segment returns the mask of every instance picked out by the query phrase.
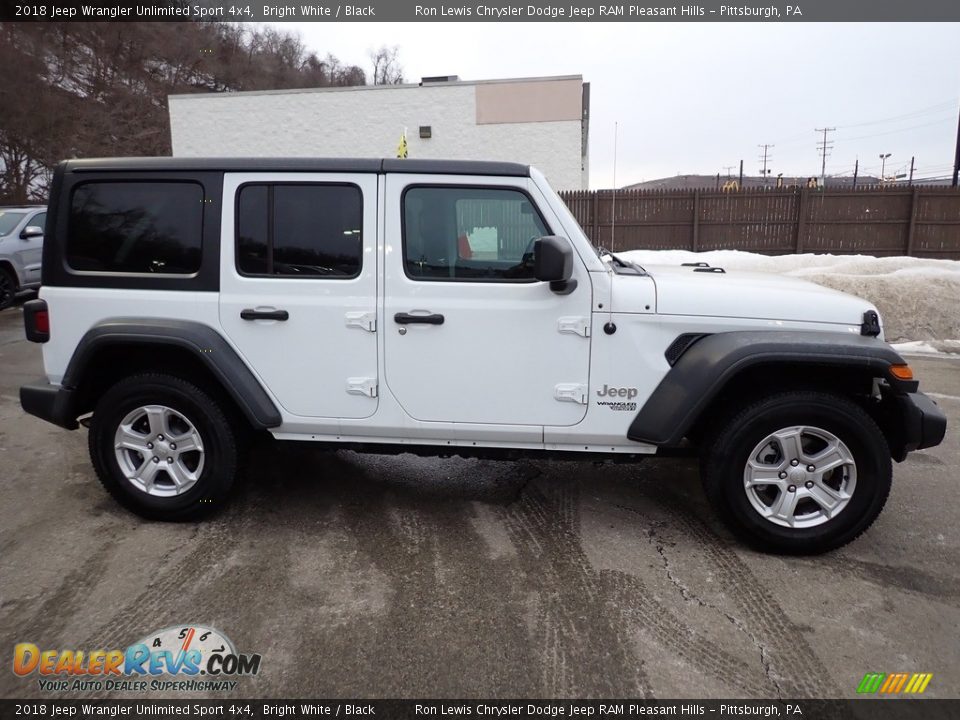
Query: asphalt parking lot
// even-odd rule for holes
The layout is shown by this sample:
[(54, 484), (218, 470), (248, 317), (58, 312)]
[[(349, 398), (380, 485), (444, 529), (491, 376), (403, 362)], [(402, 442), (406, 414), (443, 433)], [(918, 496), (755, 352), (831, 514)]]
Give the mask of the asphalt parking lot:
[(261, 673), (241, 681), (237, 697), (852, 697), (864, 672), (932, 672), (927, 697), (960, 696), (960, 506), (957, 487), (960, 464), (960, 359), (910, 359), (925, 388), (949, 415), (948, 440), (896, 467), (894, 490), (877, 524), (857, 542), (827, 556), (797, 559), (761, 555), (736, 543), (706, 508), (693, 462), (663, 459), (632, 466), (371, 456), (321, 452), (311, 444), (260, 444), (253, 450), (233, 505), (210, 521), (197, 524), (150, 524), (122, 510), (101, 490), (86, 455), (86, 431), (65, 432), (21, 412), (17, 387), (41, 375), (40, 348), (23, 340), (21, 311), (0, 312), (0, 651), (8, 657), (0, 674), (0, 698), (44, 697), (35, 680), (16, 677), (7, 664), (17, 641), (62, 649), (124, 647), (154, 630), (186, 622), (219, 627), (242, 651), (262, 653)]

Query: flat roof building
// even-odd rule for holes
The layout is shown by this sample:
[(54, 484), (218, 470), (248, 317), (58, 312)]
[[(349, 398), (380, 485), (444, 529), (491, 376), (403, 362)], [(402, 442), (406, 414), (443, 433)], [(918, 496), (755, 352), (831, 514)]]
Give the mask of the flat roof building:
[(408, 158), (511, 161), (537, 166), (558, 190), (587, 189), (588, 171), (589, 87), (580, 75), (462, 82), (455, 76), (424, 78), (420, 84), (386, 85), (248, 92), (172, 95), (168, 98), (174, 157), (395, 157), (401, 136), (406, 131)]

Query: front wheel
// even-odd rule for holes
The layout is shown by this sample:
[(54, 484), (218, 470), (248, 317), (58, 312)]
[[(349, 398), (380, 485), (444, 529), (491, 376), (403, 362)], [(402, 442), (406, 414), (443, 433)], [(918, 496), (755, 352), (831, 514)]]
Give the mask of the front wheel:
[(865, 411), (847, 398), (822, 392), (806, 391), (783, 393), (763, 399), (730, 418), (707, 442), (700, 466), (704, 489), (714, 508), (731, 529), (761, 550), (797, 554), (813, 554), (829, 551), (852, 541), (870, 526), (882, 510), (889, 493), (892, 477), (891, 454), (881, 430)]
[(109, 389), (98, 402), (91, 420), (88, 442), (92, 461), (103, 487), (124, 507), (146, 518), (162, 520), (186, 520), (198, 517), (220, 507), (225, 501), (233, 482), (237, 464), (237, 449), (234, 429), (216, 400), (194, 385), (180, 378), (162, 374), (145, 374), (126, 378)]

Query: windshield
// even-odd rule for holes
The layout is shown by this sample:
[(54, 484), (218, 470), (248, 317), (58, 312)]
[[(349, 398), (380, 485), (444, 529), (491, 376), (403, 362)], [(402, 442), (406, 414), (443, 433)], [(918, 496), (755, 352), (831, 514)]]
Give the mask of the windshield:
[(4, 236), (12, 232), (22, 219), (25, 213), (21, 212), (12, 212), (0, 210), (0, 236)]
[[(596, 246), (594, 246), (567, 205), (546, 179), (539, 171), (533, 169), (531, 176), (536, 180), (541, 180), (536, 183), (538, 188), (546, 195), (550, 196), (555, 204), (554, 209), (558, 212), (562, 210), (572, 229), (578, 232), (583, 240), (590, 245), (596, 250)], [(568, 225), (565, 221), (564, 226)]]

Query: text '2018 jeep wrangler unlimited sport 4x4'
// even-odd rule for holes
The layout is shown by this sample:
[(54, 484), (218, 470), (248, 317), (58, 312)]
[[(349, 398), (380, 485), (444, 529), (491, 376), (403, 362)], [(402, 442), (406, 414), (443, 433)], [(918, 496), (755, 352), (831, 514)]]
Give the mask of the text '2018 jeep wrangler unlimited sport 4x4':
[(877, 310), (863, 300), (800, 281), (773, 276), (739, 275), (700, 265), (646, 268), (597, 251), (539, 171), (518, 164), (457, 161), (167, 158), (68, 161), (55, 171), (47, 223), (41, 298), (24, 306), (27, 335), (43, 345), (46, 380), (20, 390), (24, 410), (67, 429), (88, 423), (91, 459), (104, 486), (122, 505), (149, 518), (179, 519), (197, 516), (225, 500), (238, 468), (238, 435), (249, 427), (281, 438), (370, 451), (514, 456), (524, 453), (633, 460), (671, 448), (688, 447), (700, 452), (705, 490), (717, 512), (742, 536), (767, 551), (816, 552), (839, 546), (863, 532), (878, 515), (889, 493), (893, 460), (943, 440), (946, 418), (919, 389), (905, 361), (884, 342)]

